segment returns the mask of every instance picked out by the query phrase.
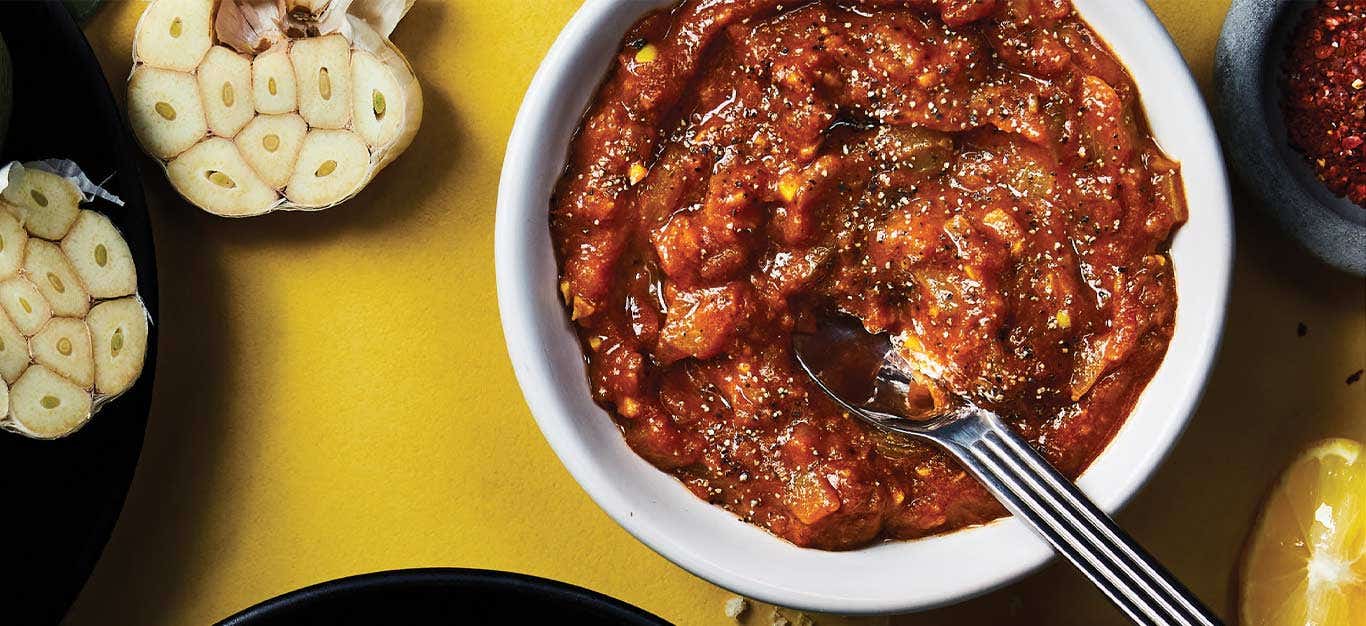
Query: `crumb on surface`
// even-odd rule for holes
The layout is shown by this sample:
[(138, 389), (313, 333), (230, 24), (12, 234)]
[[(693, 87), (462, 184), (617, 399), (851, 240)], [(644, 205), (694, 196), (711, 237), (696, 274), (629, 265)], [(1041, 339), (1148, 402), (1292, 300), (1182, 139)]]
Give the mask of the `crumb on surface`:
[(1298, 337), (1303, 337), (1307, 335), (1308, 331), (1308, 326), (1303, 322), (1299, 322), (1297, 326), (1296, 332)]
[(727, 617), (733, 619), (737, 619), (745, 612), (748, 607), (748, 602), (745, 598), (738, 596), (733, 596), (725, 601), (724, 606), (724, 611)]
[(1361, 380), (1364, 370), (1359, 369), (1348, 376), (1345, 381), (1347, 385), (1353, 384)]

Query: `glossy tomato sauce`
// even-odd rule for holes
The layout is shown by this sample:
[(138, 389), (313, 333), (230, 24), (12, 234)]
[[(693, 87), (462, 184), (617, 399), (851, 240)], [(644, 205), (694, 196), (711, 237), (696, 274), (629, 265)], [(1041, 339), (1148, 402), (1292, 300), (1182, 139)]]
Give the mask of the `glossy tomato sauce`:
[(845, 550), (883, 538), (910, 538), (952, 530), (1003, 515), (1003, 508), (941, 451), (884, 437), (842, 412), (804, 377), (792, 358), (791, 336), (827, 314), (853, 314), (871, 331), (890, 332), (913, 364), (929, 405), (959, 393), (1000, 414), (1067, 476), (1076, 476), (1104, 448), (1157, 368), (1172, 334), (1176, 297), (1167, 250), (1172, 231), (1186, 219), (1179, 169), (1149, 137), (1134, 85), (1125, 70), (1064, 0), (893, 1), (689, 0), (634, 25), (583, 120), (549, 209), (564, 298), (583, 345), (594, 398), (613, 414), (631, 448), (703, 498), (800, 546)]

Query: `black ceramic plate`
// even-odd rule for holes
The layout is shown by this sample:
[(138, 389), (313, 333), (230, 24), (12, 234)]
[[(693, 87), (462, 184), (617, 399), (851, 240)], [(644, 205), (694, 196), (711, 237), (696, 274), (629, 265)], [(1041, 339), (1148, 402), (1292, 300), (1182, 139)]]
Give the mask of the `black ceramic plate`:
[(521, 574), (478, 569), (432, 568), (387, 571), (344, 578), (311, 586), (271, 599), (223, 620), (218, 626), (301, 626), (305, 625), (358, 626), (401, 624), (521, 624), (532, 623), (660, 626), (669, 622), (605, 595), (568, 584)]
[(1230, 162), (1246, 186), (1260, 197), (1262, 206), (1289, 234), (1314, 255), (1332, 266), (1359, 275), (1366, 275), (1366, 210), (1334, 194), (1316, 178), (1304, 157), (1289, 145), (1280, 110), (1281, 93), (1280, 86), (1281, 67), (1290, 35), (1303, 13), (1312, 3), (1301, 0), (1234, 0), (1224, 22), (1215, 57), (1215, 84), (1218, 95), (1217, 114)]
[(132, 389), (109, 403), (82, 430), (60, 441), (35, 441), (0, 431), (0, 584), (0, 624), (53, 624), (60, 620), (90, 574), (120, 512), (140, 452), (150, 404), (156, 352), (157, 288), (152, 238), (136, 165), (138, 157), (100, 68), (83, 35), (60, 3), (0, 1), (0, 30), (12, 56), (15, 86), (13, 115), (0, 160), (34, 160), (54, 157), (75, 160), (92, 180), (101, 183), (126, 203), (122, 207), (100, 200), (87, 206), (106, 213), (125, 235), (137, 265), (140, 295), (152, 317), (143, 375)]

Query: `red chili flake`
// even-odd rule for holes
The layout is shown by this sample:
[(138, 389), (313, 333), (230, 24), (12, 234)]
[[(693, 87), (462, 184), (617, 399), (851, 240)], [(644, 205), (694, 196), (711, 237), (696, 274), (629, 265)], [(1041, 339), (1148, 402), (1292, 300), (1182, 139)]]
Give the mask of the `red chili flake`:
[(1357, 204), (1366, 207), (1366, 150), (1361, 150), (1366, 132), (1366, 0), (1322, 0), (1305, 12), (1291, 39), (1283, 68), (1284, 84), (1282, 108), (1291, 145), (1305, 155), (1321, 180), (1335, 193), (1346, 196)]

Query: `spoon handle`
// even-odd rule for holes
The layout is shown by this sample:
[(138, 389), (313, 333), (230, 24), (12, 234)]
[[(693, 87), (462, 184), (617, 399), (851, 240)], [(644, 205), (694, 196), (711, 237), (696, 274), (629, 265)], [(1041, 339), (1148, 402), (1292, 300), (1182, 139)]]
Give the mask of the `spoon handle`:
[(997, 415), (975, 408), (952, 420), (947, 420), (928, 429), (917, 428), (919, 436), (932, 438), (953, 453), (1015, 516), (1023, 520), (1088, 577), (1098, 587), (1137, 624), (1215, 625), (1221, 623), (1200, 601), (1020, 437), (1003, 424)]

